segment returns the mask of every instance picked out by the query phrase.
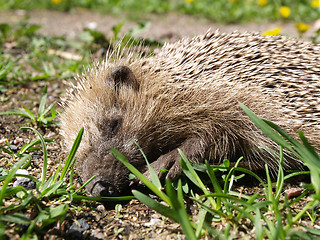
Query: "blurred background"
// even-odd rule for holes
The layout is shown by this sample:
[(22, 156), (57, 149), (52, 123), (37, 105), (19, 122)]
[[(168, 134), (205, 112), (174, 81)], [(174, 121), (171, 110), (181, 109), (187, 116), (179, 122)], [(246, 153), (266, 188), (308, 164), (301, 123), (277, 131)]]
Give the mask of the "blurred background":
[(242, 31), (258, 31), (269, 34), (287, 34), (291, 36), (302, 36), (315, 37), (318, 27), (313, 25), (320, 16), (319, 0), (164, 0), (145, 0), (139, 1), (129, 0), (125, 1), (117, 0), (0, 0), (0, 22), (14, 22), (24, 19), (28, 22), (41, 25), (41, 32), (49, 34), (61, 34), (73, 36), (85, 28), (95, 29), (112, 38), (112, 28), (122, 22), (121, 33), (132, 30), (136, 23), (140, 24), (140, 29), (133, 34), (158, 40), (179, 38), (188, 35), (193, 35), (205, 32), (209, 28), (214, 29), (218, 28), (225, 33), (238, 29)]

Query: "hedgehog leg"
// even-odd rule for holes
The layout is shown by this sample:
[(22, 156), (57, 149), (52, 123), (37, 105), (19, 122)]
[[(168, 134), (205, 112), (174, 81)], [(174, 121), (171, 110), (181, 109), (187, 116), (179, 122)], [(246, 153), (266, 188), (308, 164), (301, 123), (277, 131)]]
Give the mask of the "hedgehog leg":
[[(199, 162), (203, 161), (205, 155), (206, 149), (207, 144), (201, 139), (197, 137), (187, 139), (184, 143), (175, 149), (159, 157), (155, 162), (151, 163), (151, 165), (158, 175), (161, 180), (166, 176), (168, 178), (172, 180), (178, 178), (181, 174), (182, 170), (180, 162), (181, 157), (177, 149), (181, 149), (189, 161), (195, 162), (199, 163)], [(150, 173), (146, 171), (144, 175), (150, 179)], [(169, 170), (167, 175), (160, 169), (165, 169)]]

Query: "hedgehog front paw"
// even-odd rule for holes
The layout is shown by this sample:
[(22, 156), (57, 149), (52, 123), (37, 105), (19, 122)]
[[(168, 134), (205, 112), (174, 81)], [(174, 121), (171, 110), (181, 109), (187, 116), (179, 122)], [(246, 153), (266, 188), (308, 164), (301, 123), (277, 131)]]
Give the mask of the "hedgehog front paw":
[[(182, 172), (182, 168), (180, 162), (181, 157), (178, 151), (178, 148), (177, 148), (159, 157), (156, 161), (151, 163), (151, 166), (155, 171), (160, 179), (162, 180), (166, 177), (171, 180), (178, 178)], [(179, 146), (179, 147), (186, 156), (189, 161), (194, 162), (200, 162), (203, 160), (206, 150), (208, 144), (198, 137), (194, 137), (186, 140), (183, 144)], [(143, 174), (150, 179), (150, 174), (148, 171)], [(169, 172), (161, 171), (161, 169), (165, 169)]]
[[(180, 163), (180, 159), (181, 157), (177, 149), (176, 149), (172, 151), (159, 157), (155, 162), (151, 163), (151, 167), (154, 169), (160, 180), (162, 180), (166, 177), (170, 179), (171, 180), (176, 179), (181, 174), (182, 170)], [(150, 172), (147, 171), (143, 174), (149, 179), (151, 179)], [(164, 171), (167, 170), (169, 171)]]

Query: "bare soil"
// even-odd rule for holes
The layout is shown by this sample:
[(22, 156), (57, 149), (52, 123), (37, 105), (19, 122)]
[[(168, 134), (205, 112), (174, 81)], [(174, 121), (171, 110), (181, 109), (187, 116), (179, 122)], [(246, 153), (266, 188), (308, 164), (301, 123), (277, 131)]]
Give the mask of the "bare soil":
[[(114, 210), (114, 204), (106, 205), (99, 203), (81, 203), (73, 210), (69, 212), (65, 221), (39, 233), (40, 239), (159, 239), (185, 239), (178, 224), (164, 218), (160, 215), (137, 201), (134, 200), (123, 204), (123, 208), (119, 213)], [(117, 25), (124, 17), (97, 14), (80, 8), (69, 13), (42, 10), (28, 12), (20, 10), (0, 12), (0, 23), (12, 23), (22, 19), (27, 15), (31, 17), (26, 21), (42, 25), (41, 34), (74, 36), (94, 22), (98, 30), (110, 36), (112, 35), (112, 26)], [(209, 28), (218, 29), (222, 32), (230, 32), (235, 30), (244, 31), (258, 31), (262, 32), (282, 25), (283, 32), (296, 37), (296, 31), (291, 23), (280, 24), (275, 23), (236, 25), (225, 25), (212, 23), (203, 19), (171, 13), (166, 15), (153, 15), (143, 16), (151, 22), (151, 27), (141, 36), (156, 39), (165, 39), (170, 42), (182, 37), (195, 35), (206, 32)], [(10, 99), (0, 104), (0, 112), (16, 108), (27, 107), (36, 111), (38, 107), (40, 97), (44, 85), (48, 83), (48, 105), (54, 101), (59, 101), (59, 97), (65, 93), (65, 82), (57, 81), (41, 82), (25, 83), (11, 88), (3, 95)], [(27, 120), (16, 116), (0, 116), (0, 144), (4, 145), (5, 140), (19, 148), (37, 137), (33, 133), (19, 129)], [(56, 144), (49, 144), (48, 151), (50, 171), (54, 172), (59, 161), (65, 159), (67, 154), (64, 150), (58, 128), (50, 128), (46, 129), (39, 129), (44, 136), (56, 141)], [(85, 230), (80, 237), (67, 232), (73, 223), (78, 223), (82, 218), (88, 223), (89, 229)], [(235, 235), (239, 238), (253, 238), (254, 234), (252, 230), (254, 226), (241, 227)], [(36, 159), (28, 171), (37, 177), (40, 176), (40, 171), (42, 164), (41, 152), (39, 152), (40, 157)], [(19, 233), (9, 224), (6, 233), (9, 239), (20, 239)], [(1, 167), (13, 162), (6, 154), (0, 153)], [(242, 186), (238, 190), (245, 193), (261, 191), (258, 186), (249, 188)], [(125, 32), (137, 24), (133, 21), (127, 19), (122, 31)], [(223, 223), (214, 227), (223, 230)]]

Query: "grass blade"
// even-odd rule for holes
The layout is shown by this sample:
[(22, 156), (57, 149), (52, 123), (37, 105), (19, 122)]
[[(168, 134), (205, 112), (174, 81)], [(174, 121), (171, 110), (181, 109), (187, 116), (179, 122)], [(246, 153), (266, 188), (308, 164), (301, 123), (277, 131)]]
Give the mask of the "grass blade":
[(177, 216), (175, 212), (172, 208), (166, 206), (156, 201), (144, 194), (136, 190), (133, 190), (132, 192), (135, 197), (141, 202), (148, 206), (150, 208), (167, 217), (173, 220), (174, 221), (178, 222), (178, 220)]
[(76, 152), (81, 142), (82, 137), (84, 130), (84, 128), (81, 128), (74, 142), (70, 152), (67, 159), (65, 163), (65, 165), (60, 176), (59, 180), (63, 180), (70, 169), (70, 165), (71, 167), (74, 161)]
[(111, 148), (111, 152), (115, 157), (116, 159), (122, 163), (138, 178), (152, 191), (159, 197), (164, 201), (172, 207), (171, 202), (167, 195), (166, 195), (161, 191), (160, 191), (156, 185), (155, 185), (141, 173), (131, 164), (129, 162), (122, 154), (115, 149), (113, 148)]
[(41, 177), (41, 184), (42, 186), (45, 182), (47, 170), (47, 150), (45, 142), (43, 138), (39, 132), (35, 129), (31, 127), (23, 127), (20, 129), (29, 129), (33, 131), (38, 135), (42, 145), (43, 155), (43, 165)]
[[(39, 139), (35, 139), (37, 140), (34, 140), (27, 144), (23, 146), (19, 152), (19, 154), (22, 154), (26, 152), (24, 151), (26, 151), (31, 147), (40, 143), (41, 143), (41, 140)], [(48, 143), (54, 143), (54, 141), (50, 139), (44, 138), (43, 140)]]
[(28, 118), (32, 119), (32, 115), (31, 117), (27, 112), (21, 110), (15, 109), (12, 110), (14, 111), (0, 112), (0, 115), (18, 115)]
[(183, 201), (182, 191), (181, 180), (179, 180), (178, 185), (178, 196), (175, 192), (169, 179), (166, 182), (166, 191), (168, 195), (172, 202), (173, 209), (175, 210), (177, 217), (184, 233), (187, 239), (192, 240), (193, 240), (197, 239), (194, 232), (191, 224), (189, 220), (189, 217), (184, 206)]
[(44, 111), (47, 98), (47, 85), (45, 85), (43, 89), (43, 91), (39, 106), (37, 119), (39, 119), (39, 118), (43, 113)]
[[(41, 121), (40, 122), (44, 119), (46, 114), (50, 111), (53, 110), (54, 105), (55, 107), (56, 102), (53, 103), (47, 108), (37, 117), (37, 121)], [(49, 120), (53, 120), (53, 116), (49, 118), (51, 119)]]
[(29, 222), (31, 222), (29, 218), (24, 215), (20, 213), (12, 213), (14, 214), (0, 215), (0, 221), (10, 222), (20, 224), (25, 224), (27, 225), (31, 223)]
[(26, 117), (30, 118), (32, 121), (36, 122), (36, 117), (34, 115), (28, 108), (24, 107), (25, 110), (27, 114)]
[(149, 171), (152, 183), (159, 189), (163, 188), (162, 187), (160, 180), (155, 171), (151, 166), (149, 163), (149, 162), (141, 147), (139, 146), (137, 142), (133, 140), (134, 144), (138, 147), (146, 162), (148, 167), (148, 171)]
[(274, 141), (280, 145), (288, 149), (292, 149), (291, 145), (276, 133), (265, 121), (254, 114), (251, 110), (241, 103), (240, 104), (239, 102), (240, 106), (253, 122), (254, 123), (260, 128), (263, 133), (264, 133)]
[(5, 195), (6, 191), (6, 189), (9, 183), (15, 175), (16, 172), (25, 162), (26, 161), (32, 157), (30, 155), (26, 155), (16, 164), (13, 167), (9, 172), (1, 188), (0, 195), (0, 206), (3, 206), (3, 199)]
[[(196, 172), (193, 168), (188, 160), (184, 154), (180, 149), (178, 149), (180, 156), (181, 154), (182, 163), (181, 161), (182, 167), (184, 172), (190, 180), (200, 188), (204, 193), (205, 194), (209, 194), (209, 193), (206, 187)], [(214, 200), (213, 198), (209, 198), (210, 202), (215, 209), (217, 208), (217, 204)], [(184, 170), (188, 169), (187, 170), (187, 171)], [(185, 165), (186, 167), (183, 166)]]

